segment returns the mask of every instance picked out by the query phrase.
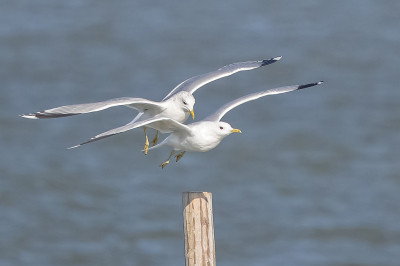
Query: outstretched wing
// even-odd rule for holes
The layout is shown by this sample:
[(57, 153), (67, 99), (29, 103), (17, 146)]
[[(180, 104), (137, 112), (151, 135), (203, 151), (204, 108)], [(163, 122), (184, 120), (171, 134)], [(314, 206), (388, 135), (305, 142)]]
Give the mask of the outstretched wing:
[(189, 133), (190, 133), (190, 129), (189, 127), (170, 118), (163, 117), (161, 118), (151, 118), (137, 122), (136, 123), (135, 119), (129, 123), (125, 125), (108, 131), (100, 134), (90, 139), (90, 140), (75, 146), (68, 148), (69, 149), (75, 148), (88, 143), (92, 142), (112, 136), (132, 129), (148, 125), (152, 123), (161, 123), (159, 122), (167, 123), (170, 130), (175, 132), (176, 131), (183, 131)]
[(321, 84), (324, 81), (302, 85), (298, 85), (282, 87), (277, 88), (268, 90), (247, 95), (232, 101), (224, 105), (220, 108), (213, 114), (209, 116), (204, 119), (206, 121), (220, 121), (223, 116), (229, 111), (234, 108), (240, 105), (249, 101), (255, 100), (259, 98), (264, 96), (284, 93), (292, 91), (297, 90), (303, 89)]
[(138, 98), (123, 97), (119, 98), (112, 99), (105, 101), (93, 103), (79, 104), (63, 106), (43, 111), (19, 116), (32, 119), (53, 118), (71, 116), (86, 113), (94, 112), (103, 110), (111, 107), (124, 105), (137, 110), (142, 111), (147, 108), (152, 108), (163, 109), (160, 103), (147, 100), (146, 99)]
[(170, 92), (163, 100), (163, 101), (169, 98), (174, 94), (180, 91), (186, 91), (192, 94), (199, 88), (204, 85), (213, 81), (233, 74), (240, 71), (250, 70), (271, 64), (281, 59), (281, 56), (269, 59), (260, 61), (254, 61), (234, 63), (223, 67), (215, 71), (193, 77), (181, 83)]

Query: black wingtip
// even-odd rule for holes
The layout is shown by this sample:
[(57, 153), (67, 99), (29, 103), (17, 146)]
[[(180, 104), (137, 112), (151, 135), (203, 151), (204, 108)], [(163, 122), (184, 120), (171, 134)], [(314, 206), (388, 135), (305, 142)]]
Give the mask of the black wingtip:
[(313, 83), (302, 85), (301, 84), (298, 88), (298, 90), (303, 89), (310, 87), (312, 87), (323, 83), (323, 81), (318, 81), (320, 82)]
[(97, 137), (94, 137), (87, 141), (82, 143), (68, 148), (69, 149), (71, 149), (76, 148), (85, 144), (86, 144), (99, 140), (115, 135), (117, 134), (111, 134), (109, 135), (108, 135), (96, 138)]
[(59, 113), (47, 113), (43, 112), (41, 113), (36, 113), (34, 114), (36, 118), (42, 119), (47, 118), (56, 118), (72, 116), (80, 114), (78, 113), (71, 113), (67, 114)]
[(270, 64), (274, 63), (278, 61), (283, 57), (281, 56), (277, 56), (279, 57), (270, 58), (272, 59), (267, 59), (262, 61), (261, 66), (269, 65)]
[(59, 113), (47, 113), (44, 111), (42, 112), (40, 112), (28, 114), (19, 115), (20, 117), (32, 119), (41, 119), (54, 118), (65, 117), (77, 115), (80, 113), (71, 113), (67, 114)]

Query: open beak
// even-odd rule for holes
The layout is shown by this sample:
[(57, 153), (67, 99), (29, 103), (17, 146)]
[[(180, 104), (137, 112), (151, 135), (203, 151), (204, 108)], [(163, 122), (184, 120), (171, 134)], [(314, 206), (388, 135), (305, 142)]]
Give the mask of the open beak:
[(193, 110), (191, 110), (190, 113), (192, 115), (193, 121), (195, 119), (195, 115)]
[(232, 129), (231, 132), (234, 133), (243, 133), (238, 129)]

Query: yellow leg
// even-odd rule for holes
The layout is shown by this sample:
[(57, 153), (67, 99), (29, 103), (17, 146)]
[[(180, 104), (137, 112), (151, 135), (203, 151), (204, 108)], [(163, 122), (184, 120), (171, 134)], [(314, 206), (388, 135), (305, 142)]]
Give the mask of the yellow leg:
[(159, 166), (163, 168), (162, 169), (168, 164), (169, 164), (169, 161), (173, 154), (174, 154), (174, 150), (173, 149), (169, 157), (164, 163)]
[(157, 129), (157, 132), (153, 140), (151, 142), (153, 147), (154, 146), (156, 145), (158, 141), (158, 137), (159, 133)]
[(185, 153), (185, 151), (184, 151), (179, 154), (175, 156), (176, 160), (177, 163), (184, 155)]
[(146, 139), (145, 141), (144, 152), (146, 156), (148, 151), (149, 145), (149, 143), (146, 131), (146, 126), (142, 127), (144, 128), (145, 138)]

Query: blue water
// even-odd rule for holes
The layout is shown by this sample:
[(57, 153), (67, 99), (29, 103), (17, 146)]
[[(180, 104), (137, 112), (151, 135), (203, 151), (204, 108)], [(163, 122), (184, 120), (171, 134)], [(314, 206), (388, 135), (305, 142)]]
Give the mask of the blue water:
[[(27, 0), (23, 1), (3, 1), (0, 5), (0, 150), (0, 265), (184, 265), (181, 194), (184, 190), (208, 191), (213, 193), (217, 265), (347, 265), (387, 266), (400, 264), (400, 76), (400, 21), (398, 1), (152, 1)], [(100, 101), (123, 96), (160, 100), (180, 82), (193, 76), (215, 70), (230, 63), (270, 58), (283, 55), (281, 62), (252, 71), (242, 72), (206, 85), (194, 94), (196, 121), (204, 118), (223, 104), (249, 93), (282, 86), (307, 83), (324, 80), (324, 84), (307, 90), (267, 97), (241, 106), (228, 113), (223, 120), (244, 133), (230, 135), (216, 148), (206, 153), (188, 153), (177, 163), (173, 162), (162, 170), (158, 167), (169, 155), (171, 149), (164, 147), (143, 155), (144, 136), (141, 128), (71, 150), (66, 149), (100, 133), (129, 122), (136, 114), (135, 110), (119, 107), (96, 113), (53, 120), (26, 120), (17, 115), (69, 104)]]

